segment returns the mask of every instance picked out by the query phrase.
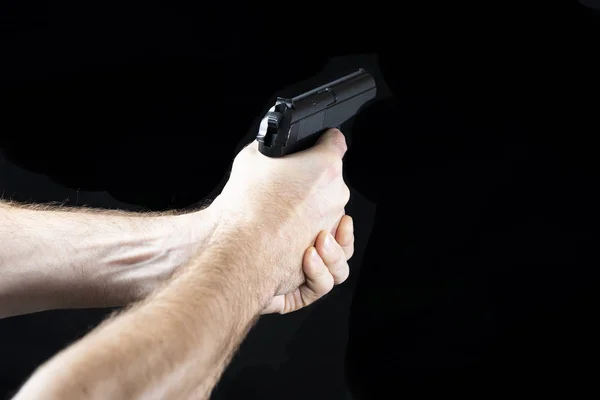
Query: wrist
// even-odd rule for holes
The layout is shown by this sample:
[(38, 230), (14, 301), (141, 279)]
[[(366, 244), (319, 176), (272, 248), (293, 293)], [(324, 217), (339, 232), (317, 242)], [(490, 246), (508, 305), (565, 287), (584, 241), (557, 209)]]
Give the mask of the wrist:
[(236, 291), (240, 293), (247, 299), (252, 298), (253, 302), (258, 302), (260, 311), (270, 302), (277, 291), (280, 281), (277, 275), (277, 269), (269, 267), (277, 265), (278, 260), (277, 249), (273, 249), (263, 229), (253, 221), (246, 221), (245, 219), (221, 218), (207, 241), (203, 250), (209, 258), (203, 258), (208, 262), (194, 262), (190, 264), (191, 269), (200, 268), (207, 268), (206, 265), (211, 265), (210, 269), (217, 275), (227, 280), (236, 287)]
[[(179, 308), (189, 307), (193, 309), (203, 309), (207, 307), (218, 310), (223, 328), (227, 328), (229, 322), (244, 324), (248, 321), (258, 316), (271, 300), (275, 292), (275, 283), (265, 278), (258, 266), (259, 262), (255, 254), (244, 251), (246, 240), (239, 233), (225, 234), (220, 231), (214, 233), (208, 242), (188, 263), (153, 299), (156, 303), (179, 304)], [(235, 316), (234, 321), (227, 322), (227, 316)], [(197, 322), (201, 324), (207, 323), (201, 319)]]
[(193, 212), (165, 218), (172, 218), (172, 223), (179, 234), (173, 237), (172, 246), (185, 248), (188, 259), (195, 256), (208, 246), (217, 229), (220, 222), (219, 213), (216, 207), (212, 205), (204, 209)]

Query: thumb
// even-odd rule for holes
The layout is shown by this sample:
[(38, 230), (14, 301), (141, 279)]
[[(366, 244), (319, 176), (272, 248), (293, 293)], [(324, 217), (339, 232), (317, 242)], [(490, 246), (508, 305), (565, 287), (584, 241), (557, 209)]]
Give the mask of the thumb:
[(347, 150), (347, 146), (345, 137), (340, 130), (336, 129), (329, 129), (320, 137), (314, 147), (320, 151), (332, 152), (342, 158)]

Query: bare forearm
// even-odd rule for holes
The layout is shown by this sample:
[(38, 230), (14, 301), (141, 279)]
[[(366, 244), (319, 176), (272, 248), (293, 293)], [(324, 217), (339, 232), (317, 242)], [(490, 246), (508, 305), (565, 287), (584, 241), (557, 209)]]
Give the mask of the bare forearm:
[(8, 316), (51, 309), (119, 306), (142, 297), (170, 276), (176, 267), (186, 262), (190, 256), (190, 241), (198, 239), (190, 237), (190, 225), (180, 217), (120, 212), (102, 212), (80, 209), (72, 210), (30, 206), (24, 207), (0, 202), (0, 236), (2, 243), (0, 247), (0, 318)]
[(130, 310), (109, 321), (41, 367), (14, 400), (35, 398), (40, 399), (152, 399), (156, 398), (207, 399), (218, 378), (264, 306), (268, 296), (256, 294), (265, 292), (260, 281), (240, 272), (246, 259), (242, 252), (237, 255), (224, 255), (223, 251), (204, 251), (200, 258), (178, 276), (166, 287)]

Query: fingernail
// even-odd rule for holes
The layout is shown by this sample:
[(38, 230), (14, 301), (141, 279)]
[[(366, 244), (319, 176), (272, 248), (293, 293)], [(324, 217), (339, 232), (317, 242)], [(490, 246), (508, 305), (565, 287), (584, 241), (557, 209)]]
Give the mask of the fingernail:
[(329, 253), (329, 252), (333, 252), (335, 249), (335, 244), (336, 246), (335, 240), (331, 234), (328, 234), (324, 242), (324, 250)]
[(312, 262), (317, 262), (317, 264), (320, 260), (320, 257), (316, 249), (313, 248), (311, 251), (310, 257)]

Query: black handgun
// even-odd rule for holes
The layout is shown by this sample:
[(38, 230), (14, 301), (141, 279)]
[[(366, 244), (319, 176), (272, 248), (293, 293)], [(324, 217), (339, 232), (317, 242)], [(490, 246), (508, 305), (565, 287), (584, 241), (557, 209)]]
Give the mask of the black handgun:
[(276, 103), (267, 113), (261, 121), (257, 137), (260, 153), (270, 157), (279, 157), (301, 151), (313, 146), (321, 135), (329, 128), (340, 128), (343, 123), (354, 117), (365, 104), (375, 98), (377, 90), (375, 79), (362, 68), (355, 72), (306, 92), (292, 98), (277, 97)]

